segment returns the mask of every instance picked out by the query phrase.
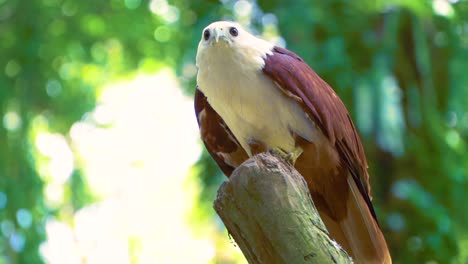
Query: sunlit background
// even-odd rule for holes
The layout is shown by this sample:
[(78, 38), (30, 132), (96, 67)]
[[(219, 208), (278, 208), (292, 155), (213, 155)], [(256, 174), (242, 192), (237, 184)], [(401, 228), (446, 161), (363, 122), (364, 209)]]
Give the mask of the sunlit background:
[(460, 0), (356, 0), (284, 1), (276, 0), (246, 1), (136, 0), (84, 1), (62, 0), (0, 0), (0, 263), (246, 263), (242, 255), (211, 208), (217, 189), (224, 178), (206, 153), (199, 139), (192, 101), (196, 72), (194, 59), (202, 28), (211, 22), (222, 19), (237, 20), (257, 34), (302, 56), (340, 95), (350, 111), (363, 138), (369, 162), (375, 207), (396, 263), (468, 263), (468, 158), (466, 141), (468, 132), (468, 1)]

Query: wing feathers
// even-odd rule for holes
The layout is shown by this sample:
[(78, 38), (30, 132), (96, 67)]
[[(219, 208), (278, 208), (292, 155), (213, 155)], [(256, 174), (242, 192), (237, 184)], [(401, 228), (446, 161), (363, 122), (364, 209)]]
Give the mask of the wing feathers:
[(195, 94), (194, 102), (197, 121), (200, 128), (201, 137), (208, 151), (225, 175), (229, 177), (234, 169), (248, 158), (247, 154), (239, 144), (230, 130), (222, 119), (210, 105), (204, 94), (197, 88)]
[[(330, 86), (317, 75), (301, 58), (292, 52), (282, 48), (275, 47), (272, 55), (267, 55), (263, 72), (279, 85), (286, 95), (291, 97), (301, 104), (304, 110), (321, 130), (337, 153), (340, 161), (336, 164), (339, 174), (321, 175), (309, 160), (314, 153), (303, 153), (302, 162), (300, 157), (296, 166), (306, 179), (322, 218), (333, 237), (340, 242), (355, 259), (359, 263), (391, 263), (390, 255), (383, 235), (378, 225), (374, 209), (371, 202), (369, 178), (367, 171), (367, 162), (362, 144), (347, 110), (343, 103)], [(305, 147), (313, 148), (314, 142), (309, 142)], [(302, 103), (298, 100), (294, 97), (299, 97)], [(322, 150), (321, 155), (327, 154)]]
[(360, 182), (357, 186), (363, 186), (362, 191), (363, 196), (370, 202), (370, 188), (367, 171), (367, 163), (364, 151), (361, 142), (347, 110), (343, 103), (330, 86), (317, 75), (299, 56), (292, 52), (283, 48), (275, 47), (273, 51), (273, 55), (268, 55), (265, 61), (263, 72), (280, 85), (282, 89), (286, 90), (295, 95), (300, 97), (304, 103), (302, 107), (322, 131), (329, 140), (337, 149), (343, 161), (347, 166), (356, 180)]

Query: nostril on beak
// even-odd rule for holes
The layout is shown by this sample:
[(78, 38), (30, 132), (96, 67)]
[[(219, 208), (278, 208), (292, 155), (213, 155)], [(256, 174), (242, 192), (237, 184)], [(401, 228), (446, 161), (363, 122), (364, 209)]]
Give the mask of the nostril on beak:
[(219, 30), (217, 27), (215, 30), (215, 39), (217, 43), (219, 40), (220, 35)]
[(226, 34), (227, 32), (225, 33), (223, 28), (214, 28), (214, 40), (217, 42), (219, 42), (220, 39), (226, 39)]

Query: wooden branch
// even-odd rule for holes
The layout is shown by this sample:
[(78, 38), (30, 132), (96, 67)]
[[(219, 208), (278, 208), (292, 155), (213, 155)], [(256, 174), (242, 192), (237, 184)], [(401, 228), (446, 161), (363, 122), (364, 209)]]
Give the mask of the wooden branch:
[(311, 199), (305, 180), (295, 169), (281, 158), (269, 153), (261, 153), (248, 160), (235, 170), (230, 179), (222, 184), (218, 191), (218, 195), (214, 204), (214, 208), (223, 221), (229, 232), (239, 246), (249, 263), (353, 263), (345, 251), (335, 242), (329, 238), (328, 233)]

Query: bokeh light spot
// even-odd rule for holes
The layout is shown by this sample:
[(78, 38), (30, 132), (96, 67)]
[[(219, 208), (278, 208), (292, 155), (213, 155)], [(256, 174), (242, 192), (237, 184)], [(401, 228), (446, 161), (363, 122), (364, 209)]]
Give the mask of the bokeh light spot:
[(64, 263), (71, 264), (79, 264), (83, 263), (82, 258), (80, 255), (80, 249), (77, 244), (74, 233), (72, 229), (68, 224), (54, 220), (48, 218), (46, 225), (46, 230), (48, 239), (47, 242), (42, 243), (40, 247), (40, 252), (46, 261), (46, 263), (60, 264)]
[(138, 8), (140, 6), (141, 0), (125, 0), (124, 2), (126, 7), (129, 9), (133, 10), (134, 9)]
[(63, 185), (57, 184), (47, 184), (44, 191), (45, 197), (45, 201), (47, 205), (48, 206), (52, 208), (56, 208), (60, 206), (63, 200), (64, 191), (63, 189)]
[(239, 0), (241, 1), (237, 1), (234, 6), (234, 12), (236, 16), (243, 17), (249, 16), (251, 13), (253, 8), (252, 4), (248, 1), (244, 0)]
[(151, 0), (149, 7), (151, 12), (158, 15), (161, 15), (167, 12), (169, 8), (169, 6), (166, 0)]
[(178, 21), (179, 17), (179, 13), (180, 13), (178, 8), (174, 6), (169, 6), (167, 12), (165, 12), (162, 16), (163, 19), (168, 23), (173, 23), (177, 21)]
[(106, 25), (102, 18), (99, 17), (94, 15), (88, 15), (90, 16), (85, 16), (82, 20), (81, 24), (85, 31), (94, 36), (99, 36), (105, 33), (106, 29)]
[(407, 244), (408, 248), (412, 251), (419, 251), (422, 247), (422, 239), (418, 236), (414, 236), (410, 238), (409, 238), (407, 242)]
[(448, 145), (453, 148), (457, 148), (459, 145), (461, 141), (461, 138), (459, 134), (456, 130), (449, 130), (446, 134), (445, 139)]
[(171, 32), (167, 26), (159, 26), (154, 32), (154, 37), (157, 41), (161, 42), (165, 42), (169, 41), (169, 40), (171, 36)]
[(5, 74), (9, 77), (15, 77), (21, 70), (21, 65), (15, 60), (10, 60), (6, 65), (5, 70)]
[(408, 198), (409, 193), (411, 189), (410, 185), (408, 181), (409, 180), (398, 180), (398, 181), (394, 183), (391, 190), (392, 190), (392, 194), (397, 198), (403, 200)]
[(91, 54), (93, 58), (96, 62), (104, 62), (107, 56), (106, 55), (106, 50), (104, 46), (101, 42), (97, 42), (93, 44), (91, 48)]
[(59, 74), (60, 76), (63, 80), (69, 80), (73, 75), (73, 65), (70, 63), (65, 63), (60, 66)]
[(392, 230), (397, 232), (402, 231), (405, 226), (405, 221), (403, 217), (400, 213), (391, 213), (387, 218), (387, 223), (388, 225)]
[(435, 13), (440, 15), (443, 16), (447, 16), (449, 17), (453, 15), (454, 11), (449, 1), (445, 0), (434, 0), (432, 4), (433, 9)]
[(15, 228), (14, 223), (12, 221), (8, 220), (3, 220), (1, 224), (0, 223), (0, 228), (4, 236), (7, 237), (11, 235), (14, 232)]
[(26, 239), (24, 235), (19, 233), (16, 233), (16, 232), (11, 235), (9, 240), (11, 248), (16, 252), (20, 252), (23, 250), (26, 243)]
[(19, 209), (16, 214), (17, 221), (19, 225), (23, 228), (28, 228), (31, 226), (33, 219), (31, 213), (26, 209)]
[(50, 158), (48, 165), (49, 169), (48, 178), (51, 182), (60, 185), (65, 183), (71, 175), (73, 171), (74, 167), (74, 159), (73, 154), (66, 140), (62, 135), (58, 134), (43, 133), (39, 133), (36, 138), (36, 146), (41, 153), (45, 156)]
[(278, 24), (278, 20), (275, 14), (268, 13), (262, 16), (262, 22), (263, 26), (276, 26)]
[(66, 1), (62, 6), (62, 13), (66, 16), (73, 16), (77, 13), (78, 9), (78, 5), (73, 1)]
[(6, 129), (10, 131), (14, 131), (18, 130), (21, 126), (22, 124), (22, 120), (18, 113), (14, 111), (10, 111), (6, 113), (3, 118), (3, 124), (5, 128)]
[(62, 87), (59, 81), (54, 79), (55, 80), (49, 80), (46, 85), (46, 91), (49, 97), (54, 97), (58, 96), (61, 92), (62, 91)]

